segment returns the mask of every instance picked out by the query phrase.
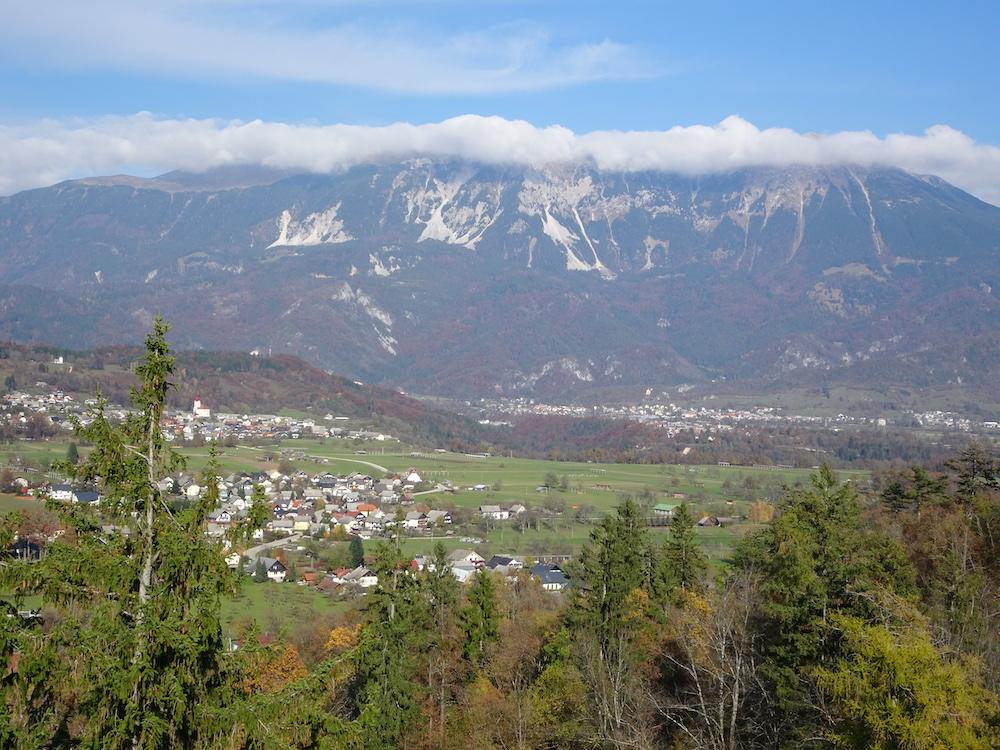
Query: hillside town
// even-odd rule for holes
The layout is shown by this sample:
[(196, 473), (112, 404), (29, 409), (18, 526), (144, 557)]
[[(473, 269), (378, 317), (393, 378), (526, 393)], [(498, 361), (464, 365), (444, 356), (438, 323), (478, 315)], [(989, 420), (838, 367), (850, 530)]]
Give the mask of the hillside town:
[[(327, 471), (312, 473), (295, 469), (291, 461), (307, 458), (302, 451), (284, 448), (269, 453), (262, 450), (258, 459), (265, 463), (278, 462), (278, 469), (235, 472), (219, 478), (215, 490), (219, 501), (208, 517), (204, 535), (221, 543), (230, 568), (240, 568), (259, 582), (292, 582), (350, 595), (361, 594), (379, 582), (376, 574), (359, 559), (353, 567), (325, 566), (317, 559), (300, 572), (292, 572), (284, 561), (302, 548), (300, 541), (329, 542), (391, 540), (399, 537), (454, 538), (458, 513), (466, 530), (512, 521), (529, 510), (523, 503), (483, 504), (477, 510), (434, 506), (433, 497), (446, 497), (456, 489), (449, 481), (427, 482), (415, 468), (377, 478), (365, 472), (338, 474)], [(198, 398), (190, 411), (170, 411), (163, 418), (163, 434), (169, 442), (277, 440), (305, 437), (371, 441), (392, 440), (387, 434), (337, 426), (348, 420), (328, 413), (322, 420), (296, 419), (272, 415), (215, 414)], [(514, 555), (494, 555), (488, 559), (471, 549), (457, 549), (448, 554), (452, 573), (459, 582), (467, 583), (476, 571), (484, 569), (502, 573), (508, 580), (519, 573), (538, 579), (545, 590), (560, 591), (569, 581), (556, 563), (536, 562)], [(26, 425), (42, 416), (53, 429), (71, 429), (75, 419), (84, 422), (97, 401), (78, 402), (66, 393), (53, 392), (43, 396), (17, 392), (4, 396), (3, 409), (9, 424)], [(10, 475), (10, 489), (19, 495), (74, 504), (93, 504), (99, 511), (102, 498), (97, 488), (62, 482), (41, 481), (27, 473)], [(182, 472), (163, 477), (156, 485), (162, 496), (177, 504), (194, 503), (210, 490), (196, 473)], [(229, 531), (247, 519), (254, 501), (266, 506), (266, 520), (249, 534), (254, 546), (238, 550), (231, 547)], [(42, 556), (47, 538), (34, 536), (17, 555)], [(412, 558), (413, 570), (423, 570), (431, 561), (423, 554)], [(105, 412), (120, 419), (127, 411), (110, 404)], [(458, 541), (476, 545), (484, 540), (468, 534)], [(485, 484), (466, 489), (486, 491)], [(316, 463), (330, 462), (317, 456)]]
[[(319, 560), (291, 575), (285, 560), (288, 553), (301, 549), (301, 540), (344, 542), (352, 539), (389, 541), (399, 537), (454, 538), (453, 510), (431, 507), (418, 496), (448, 492), (447, 485), (429, 486), (415, 469), (377, 479), (365, 473), (343, 474), (269, 471), (239, 472), (220, 477), (217, 484), (219, 503), (209, 514), (204, 535), (221, 543), (230, 567), (239, 568), (261, 581), (317, 586), (320, 590), (359, 595), (379, 582), (376, 574), (361, 561), (356, 566), (325, 569)], [(452, 574), (461, 583), (467, 583), (478, 570), (495, 571), (512, 580), (518, 573), (536, 578), (547, 591), (561, 591), (569, 581), (557, 563), (533, 562), (520, 555), (494, 555), (487, 559), (472, 549), (455, 549), (448, 556)], [(94, 503), (99, 509), (102, 498), (97, 490), (64, 483), (45, 483), (34, 488), (26, 477), (16, 477), (13, 482), (24, 496), (44, 497), (67, 503)], [(180, 502), (199, 500), (209, 489), (192, 474), (180, 474), (163, 478), (157, 485), (161, 493)], [(249, 534), (254, 546), (237, 550), (229, 543), (229, 531), (246, 519), (255, 500), (263, 503), (268, 511), (265, 522)], [(469, 513), (470, 520), (485, 522), (509, 521), (528, 511), (522, 503), (486, 504)], [(418, 571), (432, 563), (426, 554), (413, 557), (411, 566)], [(36, 556), (43, 553), (46, 539), (32, 538)], [(482, 540), (473, 536), (462, 536), (459, 541), (478, 545)]]
[[(275, 414), (216, 413), (198, 397), (190, 410), (170, 409), (166, 411), (163, 426), (164, 437), (172, 441), (194, 443), (216, 441), (225, 444), (315, 437), (357, 440), (392, 441), (393, 437), (382, 432), (346, 427), (350, 417), (329, 413), (317, 418), (299, 418)], [(79, 400), (59, 389), (52, 389), (40, 380), (31, 391), (17, 390), (4, 394), (0, 400), (0, 424), (8, 425), (21, 436), (32, 437), (28, 432), (33, 425), (41, 423), (52, 435), (54, 431), (72, 432), (74, 418), (87, 425), (92, 411), (99, 403), (93, 398)], [(116, 404), (104, 404), (108, 418), (120, 419), (128, 413), (128, 409)]]

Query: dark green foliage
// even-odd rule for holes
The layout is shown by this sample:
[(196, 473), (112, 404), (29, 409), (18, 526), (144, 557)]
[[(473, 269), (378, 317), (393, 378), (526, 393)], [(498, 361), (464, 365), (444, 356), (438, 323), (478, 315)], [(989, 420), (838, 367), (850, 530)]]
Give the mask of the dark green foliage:
[(984, 446), (979, 444), (972, 444), (953, 460), (949, 461), (948, 465), (957, 475), (958, 496), (965, 505), (969, 506), (982, 491), (1000, 488), (1000, 460)]
[(579, 594), (574, 601), (574, 616), (594, 627), (602, 641), (611, 643), (627, 615), (627, 601), (635, 590), (647, 590), (652, 580), (652, 563), (649, 546), (647, 524), (633, 500), (626, 498), (614, 514), (603, 519), (592, 531), (589, 542), (581, 552), (573, 577), (579, 581)]
[(896, 513), (902, 512), (909, 509), (912, 505), (912, 501), (901, 481), (897, 479), (892, 481), (885, 487), (880, 495), (880, 500), (888, 511)]
[(479, 665), (483, 660), (490, 645), (497, 640), (499, 633), (499, 620), (493, 576), (488, 570), (482, 570), (475, 575), (469, 591), (468, 605), (462, 609), (460, 616), (462, 630), (466, 639), (463, 649), (463, 656), (474, 665)]
[(367, 621), (353, 656), (355, 675), (353, 690), (356, 714), (357, 748), (368, 750), (387, 750), (398, 747), (407, 733), (413, 729), (419, 716), (419, 686), (416, 680), (417, 656), (426, 637), (429, 613), (421, 582), (391, 547), (383, 546), (376, 554), (373, 568), (379, 577), (379, 583), (367, 596)]
[(794, 745), (815, 727), (816, 718), (807, 677), (808, 670), (837, 654), (837, 640), (828, 637), (826, 626), (828, 617), (835, 612), (863, 617), (873, 616), (871, 598), (866, 594), (880, 590), (906, 595), (914, 593), (912, 569), (898, 545), (878, 533), (868, 532), (861, 525), (858, 495), (850, 485), (840, 483), (826, 465), (813, 477), (812, 488), (791, 492), (774, 524), (746, 540), (737, 557), (737, 564), (744, 572), (759, 577), (762, 594), (759, 625), (764, 649), (762, 671), (773, 691), (772, 720), (777, 728), (775, 741)]
[(654, 576), (646, 523), (632, 499), (626, 497), (614, 513), (597, 524), (571, 573), (575, 586), (568, 616), (574, 635), (578, 663), (593, 709), (595, 732), (603, 744), (610, 746), (640, 746), (648, 740), (648, 692), (641, 676), (641, 666), (649, 655), (642, 645), (642, 636), (648, 625), (647, 604), (651, 600)]
[(880, 494), (880, 499), (884, 507), (891, 512), (896, 513), (912, 510), (919, 514), (924, 510), (945, 500), (947, 485), (946, 479), (933, 477), (922, 467), (914, 466), (904, 473), (893, 477)]
[(68, 447), (66, 459), (67, 463), (74, 465), (78, 464), (80, 459), (77, 445), (75, 442), (71, 442)]
[(355, 535), (351, 539), (349, 545), (349, 549), (351, 565), (354, 569), (360, 566), (364, 563), (364, 546), (361, 538)]
[[(134, 411), (118, 425), (107, 418), (100, 400), (90, 424), (77, 426), (77, 434), (94, 448), (80, 464), (61, 467), (75, 479), (102, 487), (101, 522), (93, 509), (52, 505), (72, 532), (50, 545), (46, 557), (28, 567), (13, 566), (3, 570), (3, 585), (37, 595), (60, 614), (44, 632), (28, 627), (8, 628), (4, 638), (5, 654), (15, 647), (22, 655), (19, 669), (6, 689), (7, 705), (20, 706), (4, 727), (10, 747), (66, 743), (71, 735), (83, 747), (144, 749), (194, 746), (212, 730), (211, 714), (231, 692), (219, 615), (220, 597), (234, 590), (235, 578), (225, 565), (219, 543), (207, 541), (203, 534), (207, 516), (219, 500), (214, 457), (207, 473), (205, 495), (185, 511), (170, 512), (155, 482), (183, 465), (162, 439), (161, 420), (173, 364), (165, 338), (167, 326), (158, 320), (146, 342), (146, 357), (135, 370), (140, 383), (133, 391)], [(110, 521), (123, 531), (102, 532), (98, 523)]]
[(457, 588), (457, 582), (451, 571), (451, 566), (445, 546), (440, 541), (435, 543), (432, 554), (431, 561), (425, 574), (427, 590), (429, 601), (439, 632), (443, 633), (446, 629), (457, 602), (458, 595)]
[(658, 592), (660, 596), (672, 596), (674, 591), (679, 588), (691, 591), (699, 590), (703, 585), (708, 566), (707, 560), (698, 543), (695, 530), (695, 523), (686, 504), (682, 504), (675, 509), (669, 532), (662, 546), (656, 572)]

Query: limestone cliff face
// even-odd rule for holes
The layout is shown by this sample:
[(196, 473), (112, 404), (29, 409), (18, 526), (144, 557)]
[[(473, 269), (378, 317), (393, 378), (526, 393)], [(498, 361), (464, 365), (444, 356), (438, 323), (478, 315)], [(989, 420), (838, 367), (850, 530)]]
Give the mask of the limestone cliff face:
[[(851, 167), (749, 169), (697, 177), (652, 172), (604, 173), (585, 168), (502, 168), (459, 162), (416, 159), (401, 163), (362, 166), (338, 175), (281, 175), (228, 187), (223, 180), (91, 178), (0, 199), (0, 337), (83, 346), (135, 340), (156, 311), (175, 321), (175, 337), (183, 346), (283, 350), (350, 376), (420, 391), (465, 395), (492, 393), (555, 393), (620, 385), (665, 384), (719, 378), (779, 378), (792, 371), (825, 370), (850, 379), (852, 369), (884, 361), (897, 379), (923, 352), (1000, 329), (1000, 211), (937, 179), (894, 170)], [(961, 377), (961, 362), (940, 377)]]

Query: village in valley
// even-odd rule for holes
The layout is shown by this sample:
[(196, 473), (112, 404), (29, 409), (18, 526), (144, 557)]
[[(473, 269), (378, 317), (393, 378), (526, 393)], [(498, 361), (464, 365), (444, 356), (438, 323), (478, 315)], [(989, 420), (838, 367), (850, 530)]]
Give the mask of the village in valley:
[[(532, 580), (546, 592), (561, 592), (571, 583), (567, 565), (588, 537), (594, 524), (626, 494), (637, 498), (653, 527), (666, 527), (679, 504), (688, 503), (708, 554), (718, 559), (741, 532), (769, 519), (782, 484), (803, 480), (807, 474), (789, 468), (757, 474), (724, 464), (708, 467), (635, 466), (526, 460), (485, 454), (459, 454), (439, 447), (417, 450), (366, 424), (332, 413), (315, 416), (217, 413), (198, 397), (189, 409), (169, 410), (163, 418), (163, 436), (188, 460), (186, 470), (162, 477), (157, 488), (166, 500), (181, 507), (207, 496), (205, 468), (210, 450), (218, 450), (217, 505), (209, 514), (204, 534), (219, 543), (229, 567), (244, 574), (245, 586), (294, 585), (337, 602), (358, 599), (379, 582), (371, 558), (378, 544), (398, 545), (415, 572), (434, 565), (430, 556), (436, 543), (444, 545), (450, 570), (459, 583), (469, 583), (478, 570), (493, 571), (509, 582)], [(65, 458), (57, 452), (70, 441), (74, 424), (87, 423), (97, 402), (46, 390), (40, 382), (31, 392), (15, 391), (3, 396), (0, 421), (20, 449), (50, 450), (49, 460)], [(3, 469), (0, 491), (22, 498), (101, 505), (98, 488), (71, 484), (53, 470), (14, 462), (24, 460), (19, 453)], [(254, 501), (263, 503), (267, 516), (243, 545), (232, 545), (229, 533), (248, 519)], [(30, 557), (45, 555), (46, 535), (37, 533), (21, 540), (16, 555)], [(115, 419), (128, 413), (117, 405), (103, 407)], [(88, 450), (72, 442), (71, 452)]]
[[(365, 543), (446, 540), (451, 571), (459, 583), (466, 583), (482, 568), (513, 580), (524, 575), (536, 580), (545, 591), (562, 591), (570, 582), (559, 563), (568, 556), (501, 554), (485, 556), (475, 550), (486, 541), (476, 534), (505, 523), (512, 527), (539, 522), (538, 513), (520, 502), (484, 503), (472, 509), (434, 501), (451, 497), (458, 490), (492, 495), (493, 487), (482, 483), (459, 489), (449, 480), (429, 481), (414, 467), (392, 472), (369, 459), (367, 449), (351, 450), (351, 458), (310, 457), (301, 449), (273, 446), (267, 449), (250, 447), (259, 463), (276, 467), (231, 472), (216, 478), (218, 505), (209, 515), (205, 535), (221, 542), (229, 567), (242, 571), (255, 583), (297, 584), (342, 597), (357, 597), (379, 582), (376, 573), (366, 564)], [(380, 432), (343, 426), (349, 420), (329, 413), (319, 420), (269, 415), (214, 414), (199, 397), (188, 411), (170, 411), (163, 420), (165, 438), (177, 445), (229, 445), (257, 441), (295, 441), (302, 438), (338, 441), (349, 445), (395, 443), (393, 437)], [(75, 420), (84, 421), (96, 401), (80, 403), (61, 391), (42, 396), (16, 392), (5, 395), (2, 414), (5, 423), (26, 432), (29, 423), (45, 422), (44, 438), (68, 431)], [(101, 505), (99, 490), (41, 476), (37, 469), (7, 467), (6, 490), (22, 497)], [(176, 503), (195, 502), (209, 490), (200, 471), (187, 471), (163, 477), (157, 485), (163, 496)], [(250, 546), (236, 550), (229, 541), (229, 530), (246, 518), (256, 497), (267, 507), (267, 520), (250, 534)], [(46, 539), (36, 536), (21, 543), (15, 554), (28, 558), (43, 555)], [(339, 473), (321, 468), (333, 460), (376, 471), (377, 477), (363, 470)], [(414, 571), (433, 564), (425, 551), (411, 556)], [(535, 488), (540, 497), (559, 487), (542, 483)], [(111, 404), (105, 412), (121, 417), (126, 410)], [(329, 554), (338, 547), (350, 546), (348, 555)], [(311, 472), (296, 467), (306, 462), (319, 468)]]

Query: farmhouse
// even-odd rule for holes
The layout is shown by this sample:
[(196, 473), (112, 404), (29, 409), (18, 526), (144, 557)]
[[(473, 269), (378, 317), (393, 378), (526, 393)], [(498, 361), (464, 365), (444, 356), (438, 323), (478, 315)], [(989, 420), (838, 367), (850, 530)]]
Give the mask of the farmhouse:
[(547, 591), (561, 591), (567, 586), (569, 582), (561, 568), (555, 564), (549, 563), (538, 563), (530, 568), (530, 574), (539, 580), (543, 589)]
[(287, 570), (280, 560), (268, 557), (261, 557), (253, 561), (247, 566), (246, 572), (253, 575), (256, 571), (258, 562), (262, 563), (268, 579), (275, 582), (283, 582), (287, 574)]
[(369, 588), (378, 584), (378, 576), (370, 569), (363, 565), (356, 568), (343, 576), (342, 581), (345, 584), (355, 585), (361, 588)]
[(448, 554), (448, 559), (453, 565), (461, 565), (465, 564), (472, 565), (476, 567), (481, 567), (485, 562), (485, 558), (474, 551), (466, 549), (457, 549)]
[(502, 508), (498, 505), (480, 505), (479, 510), (480, 516), (485, 519), (500, 520), (507, 520), (510, 516), (510, 512), (507, 510)]

